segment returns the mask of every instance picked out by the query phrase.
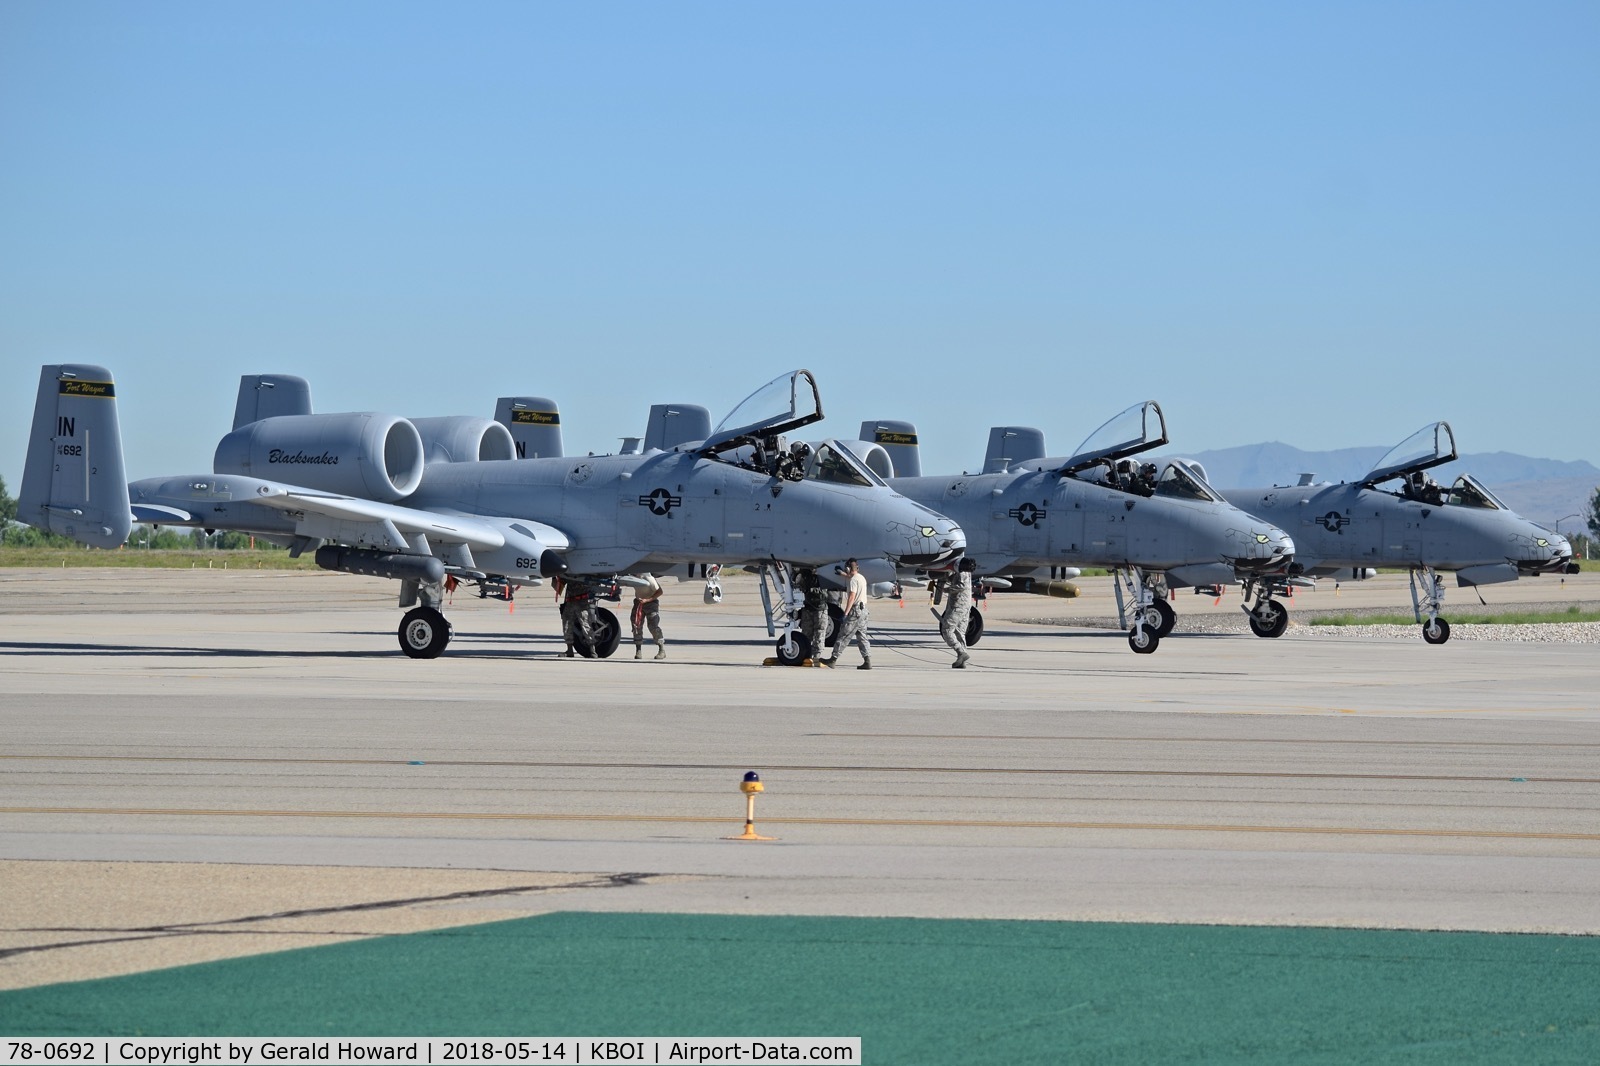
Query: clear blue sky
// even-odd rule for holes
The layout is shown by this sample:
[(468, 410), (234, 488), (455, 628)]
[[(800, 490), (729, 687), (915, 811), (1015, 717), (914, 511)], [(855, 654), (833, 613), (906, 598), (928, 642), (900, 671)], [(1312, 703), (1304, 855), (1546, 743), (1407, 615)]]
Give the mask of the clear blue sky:
[(642, 428), (651, 401), (701, 402), (719, 416), (757, 385), (796, 365), (818, 373), (831, 434), (851, 436), (864, 417), (905, 417), (918, 423), (930, 473), (978, 465), (990, 424), (1036, 424), (1060, 453), (1131, 402), (1161, 400), (1180, 452), (1278, 439), (1309, 450), (1396, 442), (1432, 419), (1450, 419), (1462, 449), (1600, 461), (1595, 402), (1600, 343), (1600, 4), (1592, 3), (498, 3), (120, 3), (6, 0), (0, 15), (0, 474), (16, 491), (40, 363), (99, 361), (117, 374), (130, 476), (203, 472), (229, 423), (239, 374), (277, 370), (309, 377), (318, 409), (491, 414), (496, 395), (547, 394), (561, 402), (568, 450), (606, 450)]

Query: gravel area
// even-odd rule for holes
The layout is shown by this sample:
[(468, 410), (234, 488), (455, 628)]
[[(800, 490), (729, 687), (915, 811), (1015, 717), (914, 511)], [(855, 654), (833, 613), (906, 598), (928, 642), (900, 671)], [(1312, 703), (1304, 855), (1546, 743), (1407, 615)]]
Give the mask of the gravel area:
[[(1448, 604), (1443, 616), (1451, 623), (1451, 640), (1475, 641), (1600, 644), (1600, 622), (1567, 622), (1515, 625), (1472, 623), (1473, 616), (1511, 613), (1564, 612), (1574, 605), (1570, 601), (1557, 603), (1531, 603), (1485, 608), (1478, 604)], [(1386, 624), (1308, 625), (1311, 618), (1336, 616), (1387, 615), (1406, 612), (1407, 607), (1399, 606), (1384, 609), (1316, 610), (1291, 611), (1291, 623), (1283, 637), (1417, 640), (1419, 626)], [(1250, 632), (1243, 610), (1235, 614), (1185, 615), (1180, 606), (1174, 633), (1219, 634)], [(1053, 616), (1018, 619), (1025, 624), (1102, 629), (1117, 628), (1115, 616)], [(1590, 601), (1577, 604), (1581, 611), (1600, 611), (1600, 602)]]

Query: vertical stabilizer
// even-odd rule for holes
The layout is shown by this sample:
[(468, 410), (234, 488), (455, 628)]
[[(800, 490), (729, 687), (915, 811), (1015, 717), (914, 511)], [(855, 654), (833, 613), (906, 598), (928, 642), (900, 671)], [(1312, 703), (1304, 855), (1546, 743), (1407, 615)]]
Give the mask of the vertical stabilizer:
[(114, 548), (126, 542), (132, 522), (112, 376), (105, 367), (79, 364), (46, 365), (42, 369), (18, 505), (18, 520), (95, 547)]
[(991, 428), (982, 473), (1002, 472), (1017, 468), (1020, 464), (1045, 457), (1045, 441), (1043, 431), (1032, 427), (1004, 426)]
[(921, 477), (919, 445), (916, 427), (910, 422), (889, 420), (863, 421), (860, 432), (860, 439), (883, 447), (892, 460), (896, 477)]
[(260, 375), (242, 375), (233, 424), (233, 430), (265, 418), (287, 415), (307, 415), (312, 413), (309, 386), (305, 379), (293, 375), (264, 374)]
[(516, 458), (560, 457), (564, 454), (563, 450), (559, 410), (553, 399), (538, 397), (502, 397), (497, 400), (495, 420), (508, 428), (513, 438)]
[(709, 438), (712, 429), (709, 412), (705, 407), (691, 404), (655, 404), (650, 409), (647, 431), (643, 443), (644, 450), (667, 450), (684, 443), (703, 441)]

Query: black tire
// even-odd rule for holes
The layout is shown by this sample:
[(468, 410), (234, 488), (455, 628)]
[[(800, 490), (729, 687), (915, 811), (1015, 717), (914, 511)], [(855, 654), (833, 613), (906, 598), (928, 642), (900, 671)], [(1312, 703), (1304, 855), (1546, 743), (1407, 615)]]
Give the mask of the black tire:
[(824, 641), (825, 646), (830, 647), (834, 645), (837, 634), (841, 632), (844, 624), (844, 614), (842, 609), (838, 604), (830, 602), (828, 608), (828, 632)]
[(1266, 615), (1264, 619), (1259, 611), (1250, 611), (1249, 616), (1249, 623), (1252, 630), (1257, 636), (1265, 638), (1277, 638), (1286, 631), (1289, 621), (1288, 610), (1274, 599), (1263, 605)]
[(965, 635), (965, 642), (968, 647), (975, 646), (980, 640), (984, 632), (984, 624), (983, 617), (976, 609), (970, 612)]
[(792, 634), (792, 652), (786, 652), (787, 641), (781, 637), (776, 644), (776, 656), (780, 665), (789, 666), (798, 666), (811, 656), (811, 647), (809, 638), (797, 631)]
[(1153, 654), (1160, 644), (1160, 637), (1150, 628), (1135, 626), (1129, 633), (1128, 642), (1131, 649), (1137, 654)]
[(1448, 641), (1450, 634), (1450, 625), (1443, 617), (1436, 617), (1429, 623), (1423, 623), (1422, 632), (1424, 641), (1432, 645), (1441, 645)]
[(429, 659), (438, 657), (448, 644), (452, 634), (452, 628), (440, 611), (430, 607), (417, 607), (408, 612), (403, 618), (398, 629), (398, 637), (401, 650), (409, 657), (419, 659)]
[(584, 641), (580, 631), (575, 634), (574, 647), (578, 654), (587, 658), (608, 658), (615, 653), (620, 643), (621, 635), (620, 625), (614, 613), (607, 608), (597, 608), (591, 625), (595, 638), (592, 646)]
[(1163, 638), (1170, 634), (1175, 626), (1176, 620), (1176, 612), (1165, 599), (1157, 599), (1151, 602), (1149, 610), (1156, 616), (1153, 620), (1147, 615), (1146, 621), (1147, 627), (1154, 621), (1154, 629), (1158, 638)]

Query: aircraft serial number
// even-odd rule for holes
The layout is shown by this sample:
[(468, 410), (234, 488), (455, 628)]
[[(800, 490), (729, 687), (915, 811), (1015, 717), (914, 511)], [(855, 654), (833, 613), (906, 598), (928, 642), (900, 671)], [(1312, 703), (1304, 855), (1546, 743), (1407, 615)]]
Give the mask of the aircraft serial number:
[(58, 453), (65, 456), (81, 456), (83, 453), (83, 446), (74, 444), (59, 445)]
[(516, 568), (527, 569), (537, 569), (539, 560), (531, 558), (519, 557), (515, 561)]
[(48, 1042), (37, 1044), (30, 1041), (8, 1041), (10, 1053), (9, 1061), (17, 1062), (30, 1061), (36, 1058), (47, 1061), (87, 1061), (95, 1059), (95, 1044), (87, 1042)]

